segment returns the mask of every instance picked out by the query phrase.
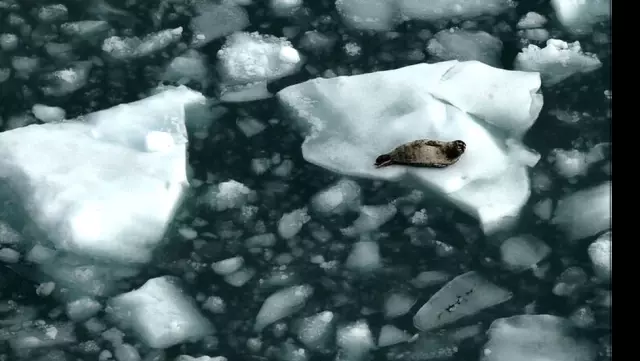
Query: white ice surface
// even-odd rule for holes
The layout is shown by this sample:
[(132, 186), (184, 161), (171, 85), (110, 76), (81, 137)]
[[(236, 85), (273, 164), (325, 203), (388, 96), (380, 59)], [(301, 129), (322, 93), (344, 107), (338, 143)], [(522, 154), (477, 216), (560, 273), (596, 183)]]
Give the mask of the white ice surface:
[[(487, 233), (499, 228), (504, 220), (515, 217), (530, 195), (527, 167), (535, 165), (540, 157), (523, 147), (519, 140), (535, 121), (542, 106), (542, 95), (538, 93), (540, 82), (539, 74), (496, 69), (476, 61), (463, 62), (448, 61), (432, 64), (420, 64), (389, 71), (328, 79), (316, 79), (282, 89), (277, 95), (281, 105), (299, 125), (307, 137), (302, 145), (303, 156), (309, 162), (344, 175), (392, 181), (416, 182), (421, 186), (435, 191), (479, 220)], [(467, 144), (467, 151), (456, 164), (444, 169), (429, 169), (394, 166), (377, 170), (373, 165), (376, 157), (403, 143), (420, 138), (447, 140), (463, 139)]]
[(139, 289), (122, 294), (111, 299), (107, 311), (124, 329), (131, 328), (146, 345), (153, 348), (167, 348), (188, 341), (195, 341), (212, 333), (213, 327), (210, 323), (174, 283), (170, 277), (157, 277), (149, 280)]
[[(103, 261), (146, 262), (162, 237), (187, 184), (186, 167), (186, 139), (184, 108), (187, 104), (201, 102), (205, 98), (199, 93), (180, 86), (136, 102), (89, 114), (80, 121), (29, 126), (0, 133), (0, 181), (5, 182), (20, 199), (34, 222), (44, 232), (57, 248), (79, 256), (95, 257)], [(173, 145), (159, 152), (148, 152), (145, 148), (148, 134), (155, 131), (171, 134)]]

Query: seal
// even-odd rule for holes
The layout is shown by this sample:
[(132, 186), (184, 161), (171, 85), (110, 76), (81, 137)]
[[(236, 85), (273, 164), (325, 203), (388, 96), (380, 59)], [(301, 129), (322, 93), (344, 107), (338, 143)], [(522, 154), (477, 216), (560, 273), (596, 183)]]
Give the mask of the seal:
[(396, 164), (420, 167), (443, 168), (456, 163), (460, 157), (466, 150), (466, 144), (461, 140), (457, 140), (448, 142), (424, 139), (420, 139), (398, 146), (389, 153), (378, 156), (374, 164), (376, 168), (384, 167)]

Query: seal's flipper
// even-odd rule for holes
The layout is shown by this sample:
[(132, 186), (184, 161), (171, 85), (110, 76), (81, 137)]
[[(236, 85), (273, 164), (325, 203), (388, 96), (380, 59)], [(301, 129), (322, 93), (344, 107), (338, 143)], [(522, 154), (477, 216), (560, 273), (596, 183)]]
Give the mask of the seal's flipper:
[(375, 164), (376, 168), (379, 168), (391, 165), (393, 164), (393, 162), (390, 155), (388, 154), (384, 154), (377, 157), (374, 166)]

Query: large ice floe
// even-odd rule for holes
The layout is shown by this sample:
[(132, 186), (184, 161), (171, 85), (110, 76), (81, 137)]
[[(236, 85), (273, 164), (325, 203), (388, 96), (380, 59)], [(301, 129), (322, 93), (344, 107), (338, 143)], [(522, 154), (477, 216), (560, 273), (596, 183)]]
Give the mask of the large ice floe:
[[(538, 163), (539, 155), (527, 149), (521, 142), (521, 138), (537, 119), (543, 103), (543, 96), (539, 92), (541, 81), (538, 73), (502, 70), (474, 61), (448, 61), (432, 64), (419, 64), (393, 70), (327, 79), (315, 79), (285, 88), (277, 94), (280, 104), (302, 129), (306, 137), (302, 145), (303, 156), (309, 162), (343, 175), (391, 181), (414, 182), (420, 187), (432, 190), (479, 220), (485, 232), (491, 233), (518, 216), (519, 211), (530, 195), (528, 168)], [(420, 138), (447, 140), (461, 139), (467, 143), (467, 151), (457, 163), (445, 169), (431, 169), (396, 166), (380, 169), (373, 166), (376, 157), (403, 143)]]
[(109, 281), (129, 276), (135, 272), (136, 266), (148, 262), (154, 249), (160, 242), (188, 184), (186, 169), (187, 164), (186, 145), (185, 107), (204, 103), (205, 97), (185, 87), (169, 88), (145, 99), (92, 113), (78, 119), (54, 123), (28, 126), (0, 133), (0, 181), (11, 189), (11, 197), (25, 206), (25, 211), (32, 223), (44, 235), (34, 244), (24, 246), (28, 252), (27, 259), (37, 264), (62, 287), (93, 295), (107, 295), (110, 291)]

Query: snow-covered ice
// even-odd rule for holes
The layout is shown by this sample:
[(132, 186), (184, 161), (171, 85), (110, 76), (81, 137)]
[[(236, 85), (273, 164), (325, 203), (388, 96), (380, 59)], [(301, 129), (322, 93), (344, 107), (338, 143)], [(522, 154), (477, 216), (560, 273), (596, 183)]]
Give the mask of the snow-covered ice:
[(518, 21), (517, 26), (518, 29), (534, 29), (543, 27), (547, 22), (547, 18), (542, 15), (538, 13), (534, 12), (528, 12)]
[(102, 45), (102, 50), (112, 58), (124, 61), (128, 61), (139, 58), (144, 57), (163, 50), (172, 44), (176, 43), (182, 38), (183, 28), (179, 27), (177, 28), (164, 30), (150, 34), (142, 38), (134, 37), (125, 37), (113, 36), (105, 39)]
[(562, 229), (570, 240), (576, 240), (592, 236), (611, 228), (611, 181), (607, 181), (599, 185), (577, 191), (559, 200), (553, 215), (551, 222)]
[(550, 39), (546, 42), (546, 46), (542, 49), (535, 45), (531, 44), (516, 56), (514, 63), (514, 69), (524, 71), (539, 72), (544, 86), (551, 86), (559, 83), (575, 74), (582, 73), (588, 73), (600, 68), (602, 64), (595, 54), (589, 54), (583, 53), (579, 42), (568, 43), (558, 39)]
[[(496, 69), (476, 61), (465, 62), (449, 61), (432, 64), (421, 64), (388, 71), (329, 79), (316, 79), (285, 88), (278, 93), (280, 104), (303, 130), (306, 138), (302, 145), (302, 154), (307, 161), (335, 172), (351, 176), (392, 181), (414, 182), (441, 195), (478, 219), (487, 233), (498, 229), (505, 221), (516, 217), (529, 196), (529, 179), (526, 169), (537, 162), (538, 155), (517, 145), (520, 138), (536, 120), (542, 105), (542, 95), (538, 93), (540, 85), (539, 74)], [(373, 165), (375, 158), (401, 144), (417, 138), (424, 138), (448, 140), (461, 139), (467, 143), (467, 151), (460, 161), (445, 169), (421, 169), (399, 166), (376, 170)], [(495, 126), (505, 131), (500, 135), (491, 129)]]
[(493, 322), (488, 332), (489, 339), (484, 348), (481, 360), (486, 361), (594, 361), (596, 357), (595, 346), (588, 341), (579, 337), (570, 321), (560, 317), (549, 315), (520, 315), (507, 318), (502, 318)]
[(138, 289), (117, 296), (109, 300), (107, 311), (124, 329), (132, 329), (145, 344), (153, 348), (167, 348), (185, 342), (198, 340), (212, 333), (214, 328), (170, 277), (160, 277), (151, 279)]

